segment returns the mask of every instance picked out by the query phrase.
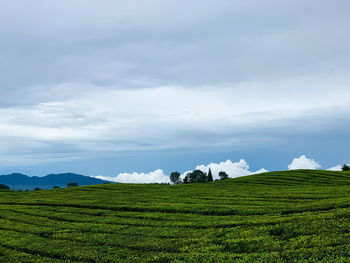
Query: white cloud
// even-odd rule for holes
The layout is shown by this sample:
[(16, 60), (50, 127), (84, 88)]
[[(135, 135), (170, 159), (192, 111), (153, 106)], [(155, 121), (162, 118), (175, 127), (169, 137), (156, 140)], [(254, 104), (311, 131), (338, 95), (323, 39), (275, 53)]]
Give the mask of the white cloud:
[(322, 166), (313, 159), (310, 159), (308, 158), (304, 155), (303, 155), (298, 158), (294, 158), (291, 164), (288, 165), (288, 169), (290, 170), (303, 169), (320, 169), (321, 167)]
[(157, 170), (147, 173), (135, 173), (137, 172), (131, 173), (121, 173), (117, 176), (115, 177), (95, 176), (95, 178), (96, 178), (109, 181), (123, 183), (169, 183), (170, 181), (169, 176), (165, 175), (163, 171), (164, 170), (158, 169)]
[(234, 178), (254, 174), (260, 173), (267, 172), (267, 170), (263, 168), (255, 172), (250, 171), (248, 163), (243, 159), (242, 159), (238, 162), (233, 163), (230, 159), (224, 162), (216, 163), (211, 163), (207, 165), (199, 165), (194, 169), (200, 170), (207, 173), (209, 169), (210, 168), (212, 172), (214, 180), (215, 179), (219, 179), (218, 173), (221, 171), (225, 171), (229, 176), (230, 178)]
[(253, 174), (259, 174), (269, 172), (269, 171), (263, 168), (260, 169), (254, 172), (251, 173)]
[[(242, 159), (238, 162), (233, 163), (230, 159), (224, 162), (216, 163), (211, 163), (208, 165), (200, 165), (196, 166), (195, 170), (200, 170), (207, 173), (210, 166), (214, 179), (219, 179), (218, 174), (221, 171), (225, 171), (229, 176), (231, 178), (261, 173), (268, 172), (267, 170), (263, 168), (257, 171), (253, 172), (249, 170), (249, 164), (244, 160)], [(162, 169), (158, 169), (148, 173), (121, 173), (115, 177), (97, 176), (92, 176), (92, 177), (113, 182), (126, 183), (170, 183), (170, 179), (169, 176), (165, 175)], [(192, 172), (192, 169), (181, 174), (181, 179), (183, 179), (188, 173)]]
[(326, 170), (333, 171), (342, 171), (342, 166), (341, 165), (337, 165), (337, 166), (332, 167)]

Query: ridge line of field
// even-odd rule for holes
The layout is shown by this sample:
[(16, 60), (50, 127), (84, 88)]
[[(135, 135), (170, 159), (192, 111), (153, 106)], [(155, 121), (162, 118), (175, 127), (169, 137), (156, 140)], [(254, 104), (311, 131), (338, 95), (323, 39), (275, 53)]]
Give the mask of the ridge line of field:
[[(50, 235), (46, 235), (41, 233), (38, 233), (28, 232), (24, 230), (15, 229), (11, 229), (1, 226), (0, 227), (0, 231), (14, 232), (28, 235), (37, 236), (35, 237), (46, 239), (50, 241), (52, 240), (69, 241), (75, 244), (79, 243), (80, 244), (90, 245), (92, 247), (96, 247), (100, 246), (112, 248), (120, 248), (133, 251), (143, 251), (144, 247), (131, 246), (124, 244), (125, 245), (117, 244), (113, 244), (113, 246), (105, 242), (95, 241), (91, 242), (87, 240), (83, 240), (65, 237), (54, 237)], [(146, 249), (151, 252), (162, 252), (165, 250), (161, 249), (157, 249), (149, 247)], [(177, 250), (169, 250), (166, 252), (180, 252)]]
[[(237, 213), (237, 210), (231, 210), (219, 211), (221, 210), (213, 211), (203, 211), (183, 210), (164, 208), (139, 207), (121, 206), (110, 207), (91, 205), (72, 204), (54, 203), (26, 203), (4, 202), (0, 202), (0, 204), (9, 205), (39, 206), (58, 207), (62, 207), (83, 208), (105, 210), (111, 211), (140, 212), (153, 212), (166, 213), (173, 214), (171, 213), (182, 214), (189, 214), (212, 215), (249, 215), (263, 215), (274, 214), (273, 211), (265, 213), (261, 212), (254, 212), (250, 211), (244, 214)], [(314, 208), (306, 207), (304, 208), (299, 206), (298, 210), (283, 210), (279, 212), (282, 214), (291, 214), (316, 211), (324, 211), (331, 210), (339, 208), (350, 208), (350, 203), (347, 204), (332, 204), (327, 207), (320, 207)]]
[(41, 257), (53, 259), (57, 259), (66, 261), (69, 257), (69, 260), (76, 262), (95, 262), (93, 259), (87, 258), (83, 260), (73, 256), (67, 256), (58, 254), (54, 254), (39, 250), (35, 250), (29, 249), (23, 247), (21, 248), (16, 246), (0, 243), (0, 246), (17, 251), (22, 252), (33, 255), (38, 255)]
[[(260, 222), (238, 222), (222, 224), (210, 225), (205, 224), (203, 225), (164, 225), (144, 224), (132, 223), (110, 222), (96, 223), (93, 221), (61, 220), (61, 217), (57, 217), (42, 215), (37, 215), (20, 211), (11, 211), (15, 213), (19, 213), (34, 217), (46, 218), (56, 222), (62, 222), (82, 224), (95, 225), (106, 225), (125, 226), (142, 227), (165, 228), (169, 228), (176, 227), (181, 228), (204, 229), (230, 228), (246, 226), (273, 225), (277, 225), (278, 224), (292, 222), (297, 218), (285, 218), (282, 220), (275, 221), (271, 221), (273, 218), (270, 219), (268, 218)], [(16, 219), (0, 216), (3, 220), (12, 221), (17, 222), (15, 221), (21, 222), (24, 224), (30, 224), (35, 226), (39, 226), (32, 223), (28, 223), (24, 220)], [(326, 211), (330, 211), (329, 209), (324, 211), (319, 211), (322, 213)], [(88, 231), (76, 231), (83, 233)], [(104, 232), (107, 234), (112, 234), (114, 233)], [(336, 209), (342, 209), (341, 207)], [(46, 226), (49, 227), (50, 225)]]

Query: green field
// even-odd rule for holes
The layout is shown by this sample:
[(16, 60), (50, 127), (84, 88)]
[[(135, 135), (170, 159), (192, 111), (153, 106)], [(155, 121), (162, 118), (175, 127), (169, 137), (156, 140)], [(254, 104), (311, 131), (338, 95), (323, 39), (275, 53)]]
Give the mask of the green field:
[(268, 173), (209, 183), (178, 185), (160, 185), (112, 184), (30, 192), (0, 191), (0, 262), (350, 262), (350, 172), (308, 171), (307, 170)]

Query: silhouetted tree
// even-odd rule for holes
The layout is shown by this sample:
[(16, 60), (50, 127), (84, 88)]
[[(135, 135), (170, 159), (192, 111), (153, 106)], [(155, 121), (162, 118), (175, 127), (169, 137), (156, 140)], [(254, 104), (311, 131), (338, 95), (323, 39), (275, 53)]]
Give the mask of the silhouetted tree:
[(345, 164), (344, 164), (342, 168), (342, 171), (350, 171), (350, 166)]
[(221, 172), (220, 170), (219, 175), (220, 180), (224, 180), (228, 179), (228, 174), (226, 172), (222, 171)]
[(184, 185), (185, 184), (188, 184), (189, 180), (188, 181), (188, 176), (186, 175), (183, 180)]
[(78, 186), (78, 183), (69, 183), (68, 182), (67, 187), (74, 187)]
[(33, 189), (35, 190), (33, 191), (37, 191), (42, 190), (41, 188), (37, 187)]
[(180, 173), (176, 171), (177, 172), (172, 172), (170, 175), (170, 179), (173, 184), (177, 184), (181, 183)]
[(195, 170), (187, 175), (189, 183), (199, 183), (206, 182), (208, 181), (208, 177), (206, 173), (205, 173), (200, 170)]
[(10, 188), (10, 187), (4, 184), (0, 184), (0, 190), (9, 190)]
[(52, 190), (53, 189), (59, 189), (61, 187), (57, 186), (53, 186)]
[(213, 180), (213, 178), (212, 173), (210, 168), (209, 167), (208, 176), (208, 182), (212, 182)]

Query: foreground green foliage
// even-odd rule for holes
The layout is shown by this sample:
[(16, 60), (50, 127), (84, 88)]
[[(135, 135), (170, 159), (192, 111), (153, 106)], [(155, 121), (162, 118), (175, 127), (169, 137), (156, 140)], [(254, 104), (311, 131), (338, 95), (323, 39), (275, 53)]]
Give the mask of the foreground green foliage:
[(202, 184), (160, 185), (112, 184), (28, 192), (0, 191), (0, 262), (350, 262), (350, 172), (302, 171), (276, 172)]

